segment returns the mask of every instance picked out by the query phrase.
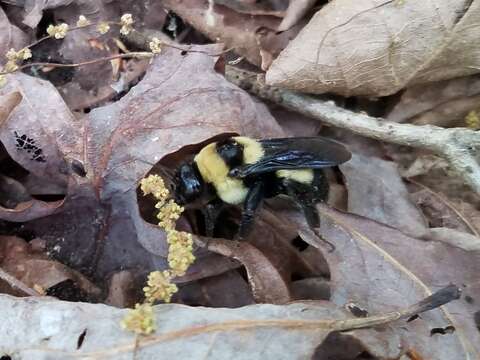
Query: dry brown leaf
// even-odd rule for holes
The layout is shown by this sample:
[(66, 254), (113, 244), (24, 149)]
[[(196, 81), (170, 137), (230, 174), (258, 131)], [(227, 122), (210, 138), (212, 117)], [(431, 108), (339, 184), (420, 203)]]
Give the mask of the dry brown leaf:
[(366, 1), (337, 0), (330, 2), (321, 9), (301, 32), (277, 58), (267, 73), (266, 78), (269, 84), (311, 93), (332, 92), (348, 96), (355, 95), (383, 96), (392, 94), (408, 86), (459, 77), (477, 73), (480, 68), (480, 53), (477, 45), (480, 29), (478, 21), (480, 14), (480, 1), (476, 0), (471, 1), (455, 0), (438, 3), (432, 0), (422, 1), (370, 0)]
[[(444, 310), (436, 310), (423, 315), (418, 319), (398, 325), (409, 330), (403, 331), (407, 344), (407, 348), (413, 348), (425, 359), (448, 359), (467, 358), (468, 354), (473, 358), (477, 358), (479, 354), (480, 335), (474, 321), (474, 313), (478, 311), (476, 299), (480, 299), (480, 285), (478, 281), (480, 258), (480, 251), (466, 251), (441, 242), (431, 241), (427, 242), (410, 237), (396, 230), (359, 216), (351, 215), (321, 206), (322, 220), (321, 235), (336, 245), (336, 251), (324, 253), (331, 268), (332, 301), (340, 306), (352, 302), (369, 313), (381, 311), (393, 306), (403, 307), (407, 303), (416, 301), (440, 287), (450, 283), (462, 284), (463, 295), (462, 300), (448, 305)], [(308, 230), (304, 230), (301, 237), (311, 245), (325, 248), (325, 243), (317, 238)], [(430, 335), (433, 328), (444, 328), (452, 324), (456, 328), (453, 333), (442, 335)]]
[[(154, 225), (147, 222), (140, 216), (137, 197), (138, 181), (149, 172), (153, 165), (165, 156), (191, 145), (177, 154), (178, 158), (198, 149), (207, 140), (223, 133), (237, 133), (255, 137), (280, 137), (283, 132), (264, 106), (251, 100), (249, 96), (214, 71), (215, 57), (201, 52), (218, 53), (219, 46), (194, 47), (198, 51), (185, 54), (175, 49), (166, 49), (155, 59), (144, 79), (125, 96), (113, 104), (92, 111), (88, 117), (78, 120), (73, 117), (51, 85), (43, 81), (20, 74), (12, 75), (5, 92), (19, 91), (24, 95), (24, 99), (0, 129), (0, 137), (9, 154), (25, 168), (41, 177), (68, 185), (65, 199), (57, 214), (26, 223), (25, 228), (46, 240), (49, 249), (56, 258), (76, 269), (81, 269), (98, 280), (119, 269), (135, 269), (139, 273), (165, 268), (167, 249), (164, 232)], [(15, 148), (14, 131), (33, 137), (45, 156), (46, 162), (32, 161), (27, 154)], [(215, 267), (200, 272), (193, 267), (197, 277), (208, 276), (233, 268), (230, 260), (217, 257)], [(49, 95), (44, 98), (29, 96), (39, 91)], [(64, 163), (70, 164), (70, 172), (60, 172)], [(75, 172), (72, 159), (76, 159)]]
[(239, 242), (230, 240), (214, 239), (209, 239), (208, 244), (209, 250), (240, 261), (245, 267), (254, 298), (257, 303), (263, 303), (284, 304), (292, 300), (287, 282), (281, 275), (277, 269), (265, 255), (258, 249), (246, 242)]
[(270, 16), (254, 16), (238, 13), (226, 7), (220, 6), (216, 6), (209, 12), (207, 12), (208, 4), (206, 0), (199, 1), (195, 0), (187, 0), (180, 2), (173, 0), (162, 1), (166, 7), (177, 14), (196, 29), (204, 34), (212, 40), (216, 42), (221, 42), (225, 44), (225, 48), (234, 48), (235, 52), (244, 57), (250, 62), (257, 65), (262, 64), (262, 59), (257, 41), (257, 37), (256, 33), (259, 28), (264, 27), (270, 29), (276, 29), (280, 21), (278, 18)]

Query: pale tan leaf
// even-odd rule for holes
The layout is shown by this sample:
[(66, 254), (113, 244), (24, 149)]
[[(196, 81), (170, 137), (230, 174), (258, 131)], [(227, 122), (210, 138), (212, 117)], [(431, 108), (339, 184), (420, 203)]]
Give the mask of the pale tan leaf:
[(439, 2), (434, 0), (418, 1), (372, 0), (364, 1), (336, 0), (328, 3), (314, 16), (310, 22), (273, 63), (267, 74), (266, 79), (269, 84), (312, 93), (334, 92), (345, 95), (359, 95), (382, 96), (394, 93), (407, 86), (469, 75), (480, 71), (480, 49), (477, 45), (480, 29), (478, 19), (480, 15), (480, 0), (469, 1), (457, 0)]

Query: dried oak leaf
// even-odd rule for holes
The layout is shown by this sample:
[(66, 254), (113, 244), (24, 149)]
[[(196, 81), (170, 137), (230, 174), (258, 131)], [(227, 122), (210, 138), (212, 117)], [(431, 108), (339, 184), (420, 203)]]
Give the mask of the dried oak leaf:
[[(42, 298), (22, 299), (0, 295), (0, 306), (3, 310), (0, 331), (10, 335), (0, 337), (0, 346), (5, 353), (28, 359), (53, 358), (72, 359), (80, 357), (99, 359), (128, 360), (134, 355), (139, 360), (157, 360), (160, 353), (165, 358), (176, 357), (194, 359), (218, 358), (253, 359), (269, 358), (282, 359), (299, 359), (312, 358), (316, 351), (327, 354), (338, 349), (338, 341), (326, 341), (330, 336), (341, 337), (337, 331), (347, 331), (362, 326), (368, 326), (368, 319), (357, 319), (350, 313), (327, 302), (290, 304), (281, 306), (268, 304), (253, 305), (235, 309), (196, 307), (174, 304), (160, 305), (153, 307), (157, 333), (143, 338), (121, 329), (119, 323), (128, 311), (98, 304), (72, 303)], [(362, 329), (341, 333), (352, 340), (341, 342), (346, 345), (355, 342), (357, 347), (343, 347), (349, 358), (355, 358), (359, 352), (386, 359), (400, 358), (403, 351), (398, 334), (393, 333), (389, 325), (376, 329)], [(389, 323), (387, 316), (380, 316), (376, 324)], [(424, 312), (428, 307), (417, 304), (412, 307)], [(398, 318), (394, 313), (392, 319)]]
[[(24, 99), (0, 129), (0, 138), (9, 154), (26, 169), (52, 181), (64, 182), (68, 186), (65, 199), (56, 214), (25, 223), (25, 227), (46, 241), (51, 252), (64, 263), (93, 276), (99, 280), (112, 271), (134, 268), (142, 272), (165, 268), (167, 249), (164, 232), (154, 225), (147, 222), (140, 216), (137, 197), (138, 181), (165, 155), (176, 152), (186, 145), (203, 143), (210, 138), (223, 133), (237, 133), (255, 137), (278, 137), (284, 134), (264, 106), (253, 101), (246, 93), (227, 81), (213, 70), (215, 58), (207, 54), (218, 52), (219, 46), (195, 47), (198, 52), (184, 54), (178, 50), (166, 49), (152, 63), (145, 77), (125, 96), (115, 103), (92, 111), (88, 117), (78, 120), (71, 115), (53, 87), (44, 81), (16, 73), (4, 91), (18, 91), (24, 94)], [(34, 138), (36, 146), (42, 149), (46, 161), (37, 162), (15, 147), (15, 132)], [(71, 170), (74, 163), (82, 165), (83, 175)], [(66, 165), (67, 171), (60, 171)], [(39, 91), (45, 96), (39, 97)]]
[(266, 75), (266, 79), (269, 84), (311, 93), (332, 92), (348, 96), (355, 95), (383, 96), (392, 94), (408, 86), (470, 75), (478, 72), (480, 61), (480, 53), (477, 41), (480, 31), (478, 20), (480, 13), (480, 1), (455, 0), (438, 3), (432, 0), (423, 1), (370, 0), (366, 1), (336, 0), (330, 2), (317, 12), (310, 22), (279, 56), (272, 65)]
[[(352, 303), (357, 307), (369, 313), (380, 312), (392, 307), (402, 307), (409, 303), (417, 301), (440, 287), (450, 283), (461, 284), (463, 292), (462, 299), (443, 308), (429, 312), (407, 323), (397, 323), (405, 338), (407, 348), (413, 349), (426, 359), (449, 359), (478, 358), (480, 353), (480, 334), (475, 324), (474, 314), (479, 311), (480, 287), (478, 276), (480, 269), (480, 251), (467, 251), (439, 241), (423, 241), (408, 236), (394, 229), (365, 218), (340, 212), (324, 206), (319, 206), (322, 216), (320, 230), (322, 237), (335, 244), (337, 250), (324, 253), (331, 269), (331, 277), (332, 295), (330, 300), (340, 306)], [(303, 225), (302, 238), (311, 245), (325, 249), (325, 244)], [(449, 326), (454, 326), (454, 331), (440, 336), (437, 329), (443, 330)], [(291, 216), (301, 222), (305, 222), (299, 217)]]

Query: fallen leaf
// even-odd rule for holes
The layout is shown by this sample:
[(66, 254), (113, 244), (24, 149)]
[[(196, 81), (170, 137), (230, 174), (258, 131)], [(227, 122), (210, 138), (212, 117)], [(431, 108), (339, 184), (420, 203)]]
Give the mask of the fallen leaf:
[(473, 75), (471, 76), (413, 86), (406, 89), (398, 101), (389, 112), (385, 119), (398, 122), (406, 122), (422, 124), (429, 124), (440, 126), (465, 126), (464, 121), (464, 117), (469, 111), (478, 107), (480, 90), (480, 75)]
[[(156, 359), (160, 353), (165, 358), (175, 357), (195, 359), (206, 358), (217, 358), (260, 359), (266, 356), (278, 359), (300, 359), (311, 358), (320, 344), (323, 351), (327, 350), (325, 344), (332, 352), (338, 347), (336, 342), (324, 342), (328, 336), (337, 336), (338, 331), (346, 331), (362, 327), (385, 324), (415, 312), (429, 310), (436, 299), (430, 299), (401, 311), (369, 318), (355, 319), (350, 313), (327, 302), (313, 303), (299, 303), (282, 306), (267, 304), (248, 306), (236, 309), (196, 307), (173, 304), (154, 306), (154, 315), (158, 333), (148, 336), (138, 336), (120, 329), (119, 323), (127, 311), (103, 305), (57, 301), (45, 298), (21, 299), (0, 295), (0, 306), (4, 310), (0, 330), (3, 334), (8, 330), (9, 336), (0, 337), (0, 345), (4, 352), (24, 358), (36, 358), (53, 357), (65, 359), (84, 357), (95, 359), (131, 359), (134, 353), (138, 360)], [(398, 358), (404, 350), (397, 336), (391, 332), (388, 326), (382, 326), (382, 330), (362, 329), (349, 332), (344, 335), (363, 345), (347, 351), (350, 358), (357, 356), (359, 348), (363, 352), (374, 354), (380, 358)], [(454, 299), (458, 292), (450, 288), (443, 291), (448, 297), (438, 302), (435, 306)], [(31, 323), (40, 325), (32, 328)], [(437, 297), (446, 297), (439, 293)], [(387, 338), (382, 340), (385, 333)]]
[(286, 134), (290, 137), (303, 137), (314, 136), (318, 135), (322, 126), (321, 122), (319, 121), (280, 107), (281, 106), (270, 105), (269, 109), (272, 114), (283, 129)]
[(317, 0), (293, 0), (295, 1), (290, 1), (284, 17), (281, 22), (276, 31), (285, 31), (289, 29), (299, 22), (315, 4)]
[[(16, 73), (4, 91), (21, 91), (25, 97), (0, 130), (0, 137), (9, 154), (27, 170), (57, 182), (64, 182), (67, 187), (65, 198), (56, 214), (27, 222), (24, 227), (46, 241), (48, 249), (55, 258), (99, 281), (119, 269), (132, 269), (141, 274), (154, 270), (166, 268), (167, 247), (164, 232), (157, 226), (146, 222), (140, 215), (137, 196), (138, 181), (149, 172), (153, 165), (169, 154), (175, 154), (178, 160), (199, 148), (208, 140), (224, 133), (237, 133), (254, 137), (279, 137), (284, 133), (264, 106), (255, 102), (244, 92), (213, 71), (215, 57), (208, 54), (218, 53), (219, 46), (193, 47), (197, 52), (184, 53), (173, 49), (166, 49), (154, 61), (142, 81), (117, 102), (92, 111), (88, 116), (77, 120), (72, 116), (52, 86), (44, 81)], [(13, 131), (33, 137), (45, 154), (46, 162), (32, 161), (26, 153), (16, 150)], [(232, 269), (230, 259), (216, 257), (217, 264), (210, 270), (196, 271), (196, 276), (217, 274)], [(66, 159), (74, 159), (80, 163), (84, 173), (80, 175), (72, 170), (64, 174), (59, 171), (59, 165), (74, 163)], [(39, 97), (30, 98), (29, 91), (48, 93), (48, 101)], [(210, 105), (207, 113), (205, 103)]]
[[(368, 312), (380, 312), (393, 306), (402, 307), (421, 298), (448, 283), (462, 284), (463, 295), (462, 300), (448, 305), (443, 310), (435, 310), (401, 326), (409, 331), (403, 331), (407, 343), (406, 347), (415, 349), (426, 359), (450, 359), (471, 357), (476, 358), (479, 353), (480, 335), (474, 322), (474, 313), (479, 310), (475, 300), (480, 298), (480, 287), (478, 281), (480, 251), (466, 251), (438, 241), (423, 241), (408, 236), (394, 229), (365, 218), (340, 212), (324, 206), (320, 206), (322, 217), (321, 235), (336, 245), (336, 251), (324, 253), (331, 269), (331, 283), (332, 295), (330, 300), (339, 306), (352, 302)], [(303, 240), (314, 246), (326, 249), (326, 245), (304, 226), (301, 235)], [(443, 328), (452, 324), (456, 331), (443, 335), (431, 335), (432, 329)]]
[(175, 302), (186, 304), (192, 306), (206, 306), (211, 307), (234, 308), (254, 304), (255, 302), (251, 289), (248, 283), (237, 270), (228, 271), (218, 275), (204, 278), (181, 286), (179, 292), (174, 297)]
[(224, 6), (216, 6), (209, 12), (208, 1), (186, 0), (180, 3), (173, 0), (167, 0), (163, 2), (166, 8), (174, 12), (196, 29), (208, 37), (215, 42), (221, 42), (225, 44), (225, 48), (234, 48), (236, 53), (244, 57), (253, 64), (258, 65), (262, 64), (262, 59), (257, 41), (257, 37), (256, 33), (258, 29), (264, 27), (270, 29), (276, 29), (280, 21), (277, 17), (267, 16), (252, 16), (236, 12)]
[(373, 0), (365, 1), (338, 0), (330, 2), (317, 12), (309, 23), (278, 57), (267, 72), (266, 79), (268, 84), (310, 93), (320, 93), (331, 92), (348, 96), (356, 95), (377, 96), (389, 95), (409, 86), (460, 77), (478, 73), (480, 59), (476, 42), (479, 32), (478, 20), (480, 8), (480, 1), (475, 0), (467, 2), (459, 0), (444, 2), (438, 5), (432, 1), (397, 1), (393, 0), (377, 1)]
[(415, 237), (425, 236), (428, 232), (424, 216), (411, 200), (406, 186), (403, 182), (395, 163), (371, 157), (354, 154), (351, 160), (339, 166), (344, 175), (348, 192), (348, 212), (367, 217), (400, 230)]
[(26, 0), (23, 2), (19, 2), (18, 6), (19, 5), (24, 7), (26, 13), (24, 17), (23, 23), (33, 29), (37, 27), (42, 18), (44, 10), (52, 9), (61, 6), (65, 6), (70, 4), (73, 0)]
[(288, 284), (275, 267), (262, 252), (247, 242), (241, 242), (228, 240), (214, 239), (208, 240), (208, 249), (224, 256), (231, 257), (241, 262), (245, 267), (253, 295), (257, 303), (262, 303), (285, 304), (291, 300)]
[(136, 285), (139, 283), (138, 274), (136, 274), (132, 271), (124, 270), (113, 274), (108, 280), (108, 294), (104, 302), (105, 304), (121, 308), (130, 307), (130, 308), (134, 307), (135, 303), (141, 302), (143, 297)]
[[(454, 229), (475, 235), (480, 237), (480, 230), (476, 227), (474, 222), (470, 220), (465, 210), (465, 204), (463, 207), (464, 209), (459, 208), (445, 196), (436, 192), (424, 185), (410, 179), (412, 189), (417, 189), (417, 191), (413, 190), (411, 196), (412, 200), (422, 209), (422, 211), (427, 217), (430, 227), (437, 227), (435, 228), (445, 227)], [(471, 215), (479, 217), (480, 213), (478, 210), (473, 209), (470, 204), (468, 211)]]
[[(34, 107), (40, 103), (46, 106), (46, 102), (37, 97), (29, 99), (33, 95), (30, 86), (37, 80), (18, 74), (9, 76), (9, 82), (0, 92), (0, 139), (5, 149), (17, 163), (30, 170), (40, 178), (49, 178), (50, 183), (56, 183), (62, 187), (65, 187), (65, 175), (61, 172), (69, 171), (64, 160), (57, 157), (57, 150), (54, 143), (49, 144), (49, 150), (38, 147), (34, 144), (37, 132), (42, 133), (42, 128), (37, 126), (44, 120), (60, 119), (69, 114), (68, 109), (59, 107), (56, 109), (45, 107), (42, 120), (37, 117)], [(3, 195), (4, 199), (0, 204), (0, 218), (4, 220), (21, 222), (52, 214), (63, 204), (62, 200), (47, 202), (34, 199), (22, 184), (5, 174), (1, 174), (3, 180), (2, 185), (3, 189), (8, 192)], [(36, 151), (40, 151), (39, 155), (52, 154), (52, 166), (46, 168), (38, 165), (40, 157), (34, 157)], [(60, 98), (52, 88), (50, 99), (53, 103)], [(0, 163), (5, 170), (9, 168), (6, 164), (11, 157), (7, 156)], [(18, 125), (15, 120), (18, 116), (23, 117), (24, 128)], [(32, 148), (27, 148), (26, 144), (28, 139), (33, 140)], [(22, 89), (16, 79), (26, 80)], [(61, 129), (53, 129), (52, 133)]]
[(431, 228), (429, 231), (429, 239), (444, 242), (452, 246), (460, 248), (467, 251), (480, 251), (480, 238), (477, 236), (454, 229), (443, 227), (439, 228)]
[(91, 300), (98, 299), (102, 291), (81, 274), (56, 261), (49, 259), (47, 254), (33, 250), (23, 239), (15, 237), (0, 236), (1, 243), (0, 254), (1, 258), (0, 267), (5, 271), (31, 288), (39, 288), (46, 292), (53, 287), (69, 280), (79, 289), (83, 291)]
[(28, 43), (28, 39), (27, 35), (16, 26), (11, 24), (7, 16), (2, 8), (0, 8), (0, 53), (2, 56), (0, 58), (0, 64), (5, 64), (5, 58), (3, 54), (6, 54), (9, 49), (13, 48), (18, 50), (24, 47)]

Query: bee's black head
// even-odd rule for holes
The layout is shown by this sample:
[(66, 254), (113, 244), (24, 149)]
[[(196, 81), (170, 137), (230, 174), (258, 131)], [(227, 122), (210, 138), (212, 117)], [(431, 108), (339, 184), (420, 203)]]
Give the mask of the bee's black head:
[(178, 204), (183, 205), (190, 203), (198, 199), (203, 193), (204, 187), (203, 185), (204, 183), (196, 165), (192, 162), (181, 165), (177, 171), (174, 178), (175, 190), (175, 200)]

